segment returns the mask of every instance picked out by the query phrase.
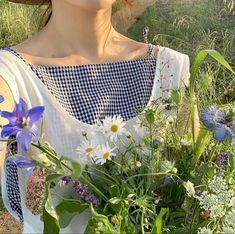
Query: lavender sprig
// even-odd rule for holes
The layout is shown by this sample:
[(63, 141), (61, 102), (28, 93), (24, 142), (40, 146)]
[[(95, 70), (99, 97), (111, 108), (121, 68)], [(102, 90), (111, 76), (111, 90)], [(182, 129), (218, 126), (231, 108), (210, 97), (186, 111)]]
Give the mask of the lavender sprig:
[(88, 203), (92, 203), (93, 207), (97, 207), (100, 203), (99, 197), (98, 199), (94, 194), (92, 194), (89, 190), (89, 189), (87, 185), (83, 184), (79, 181), (73, 181), (71, 177), (69, 176), (65, 176), (63, 177), (62, 177), (59, 183), (62, 185), (66, 185), (70, 183), (72, 183), (73, 190), (79, 195), (80, 199)]

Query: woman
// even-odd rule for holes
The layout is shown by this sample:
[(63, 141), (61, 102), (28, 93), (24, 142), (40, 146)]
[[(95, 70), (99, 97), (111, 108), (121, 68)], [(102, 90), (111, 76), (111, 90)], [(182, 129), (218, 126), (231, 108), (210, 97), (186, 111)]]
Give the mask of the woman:
[[(21, 97), (27, 102), (28, 106), (45, 105), (44, 128), (45, 137), (59, 154), (70, 156), (84, 165), (89, 162), (77, 158), (76, 149), (80, 142), (84, 131), (88, 133), (95, 127), (95, 123), (99, 120), (103, 120), (106, 116), (121, 115), (131, 130), (137, 116), (136, 110), (150, 105), (153, 100), (170, 97), (170, 90), (188, 85), (189, 71), (189, 60), (188, 56), (166, 47), (138, 42), (126, 37), (115, 30), (111, 23), (111, 11), (114, 0), (52, 0), (52, 14), (47, 24), (37, 33), (21, 43), (10, 48), (3, 48), (0, 52), (0, 94), (4, 95), (6, 100), (0, 105), (0, 109), (12, 110), (14, 102)], [(29, 208), (29, 202), (26, 198), (28, 179), (21, 171), (17, 171), (7, 159), (2, 161), (2, 193), (5, 206), (14, 217), (21, 220), (24, 224), (24, 233), (43, 233), (43, 224), (40, 220), (40, 215), (34, 215)], [(66, 233), (84, 233), (90, 214), (88, 210), (82, 214), (75, 217), (69, 227), (60, 231)], [(13, 1), (28, 4), (35, 4), (43, 2), (36, 0), (15, 0)], [(0, 153), (3, 159), (6, 153), (6, 149)], [(32, 148), (28, 156), (35, 153)], [(36, 201), (37, 194), (30, 201)], [(6, 124), (2, 119), (0, 124)]]

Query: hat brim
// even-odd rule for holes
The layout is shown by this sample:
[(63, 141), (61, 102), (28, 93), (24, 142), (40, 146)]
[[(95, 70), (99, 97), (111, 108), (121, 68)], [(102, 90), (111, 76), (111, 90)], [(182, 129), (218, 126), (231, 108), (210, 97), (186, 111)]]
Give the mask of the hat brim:
[(18, 3), (30, 5), (34, 5), (49, 4), (50, 2), (50, 0), (8, 0), (9, 2)]

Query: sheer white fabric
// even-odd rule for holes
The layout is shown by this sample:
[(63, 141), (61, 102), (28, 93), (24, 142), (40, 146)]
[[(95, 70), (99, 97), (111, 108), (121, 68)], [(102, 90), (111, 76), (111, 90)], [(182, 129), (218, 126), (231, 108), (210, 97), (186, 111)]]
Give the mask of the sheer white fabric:
[[(80, 121), (68, 114), (65, 110), (36, 75), (22, 60), (18, 58), (8, 51), (2, 50), (0, 53), (0, 75), (8, 84), (14, 96), (15, 101), (18, 101), (20, 97), (24, 99), (30, 108), (34, 106), (41, 105), (45, 106), (45, 112), (43, 117), (45, 138), (56, 150), (59, 154), (68, 156), (75, 160), (79, 161), (83, 166), (90, 162), (87, 160), (79, 158), (76, 152), (77, 146), (81, 143), (82, 137), (82, 132), (85, 131), (89, 134), (89, 130), (93, 129), (95, 125), (90, 125)], [(189, 57), (187, 55), (166, 47), (159, 46), (159, 51), (156, 63), (155, 78), (151, 97), (147, 106), (149, 106), (152, 100), (158, 99), (161, 97), (166, 98), (170, 97), (170, 90), (183, 87), (189, 85)], [(28, 178), (23, 174), (21, 170), (18, 170), (21, 202), (24, 220), (24, 226), (23, 233), (43, 233), (43, 224), (40, 220), (40, 215), (35, 216), (25, 207), (25, 195)], [(90, 212), (87, 211), (82, 214), (75, 217), (67, 228), (61, 230), (61, 233), (83, 233), (89, 220)], [(6, 176), (3, 170), (1, 177), (3, 202), (5, 206), (14, 217), (18, 219), (14, 212), (10, 208), (5, 188), (6, 184)], [(127, 121), (126, 128), (134, 134), (133, 126), (138, 117), (137, 116)], [(37, 153), (35, 149), (31, 149), (27, 156)], [(105, 140), (100, 136), (100, 143)], [(19, 153), (22, 153), (19, 148)]]

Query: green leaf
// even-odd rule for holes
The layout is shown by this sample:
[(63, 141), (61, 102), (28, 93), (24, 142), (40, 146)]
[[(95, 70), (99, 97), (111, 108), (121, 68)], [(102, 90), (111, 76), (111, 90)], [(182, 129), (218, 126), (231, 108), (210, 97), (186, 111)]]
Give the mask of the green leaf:
[(72, 172), (70, 176), (71, 176), (73, 180), (77, 180), (81, 177), (82, 173), (82, 167), (77, 161), (73, 160), (72, 159), (65, 156), (63, 156), (62, 155), (61, 160), (65, 160), (71, 163), (71, 166)]
[(49, 182), (47, 182), (46, 185), (46, 195), (44, 208), (43, 215), (44, 229), (44, 233), (59, 233), (60, 228), (59, 226), (59, 222), (58, 220), (59, 218), (55, 210), (54, 205), (53, 205), (50, 191), (50, 187), (51, 183)]
[(160, 212), (155, 221), (154, 224), (152, 232), (152, 234), (161, 234), (162, 229), (162, 225), (163, 217), (168, 214), (169, 214), (169, 208), (161, 208)]
[(119, 216), (121, 216), (121, 222), (120, 229), (120, 233), (129, 233), (133, 234), (137, 233), (137, 231), (134, 225), (131, 221), (129, 217), (129, 215), (128, 208), (126, 206), (122, 205), (122, 208), (120, 214), (119, 212)]
[(112, 197), (120, 197), (120, 190), (118, 186), (117, 185), (113, 185), (109, 188), (109, 192), (111, 196)]
[(56, 211), (59, 217), (59, 223), (61, 228), (63, 228), (67, 227), (75, 215), (82, 213), (83, 211), (89, 207), (89, 204), (74, 200), (64, 200), (56, 207)]
[(109, 202), (112, 204), (119, 204), (122, 200), (116, 197), (112, 197), (114, 198), (109, 199)]
[(47, 183), (46, 188), (47, 186), (47, 198), (45, 204), (45, 210), (53, 217), (57, 220), (58, 220), (58, 216), (55, 209), (53, 204), (51, 195), (50, 190), (50, 183)]
[(53, 166), (55, 167), (56, 165), (54, 161), (47, 157), (46, 153), (41, 153), (37, 155), (33, 155), (32, 158), (34, 160), (40, 165), (46, 168), (49, 168)]
[(46, 180), (46, 182), (51, 182), (58, 178), (62, 176), (63, 175), (58, 173), (55, 173), (47, 175)]
[(201, 128), (200, 129), (199, 133), (195, 146), (194, 155), (192, 163), (192, 165), (193, 169), (196, 165), (200, 157), (205, 150), (205, 149), (210, 142), (212, 138), (212, 133), (203, 127)]
[(56, 234), (58, 233), (59, 234), (60, 229), (59, 225), (58, 220), (57, 220), (50, 215), (44, 208), (43, 210), (43, 218), (44, 226), (43, 233), (46, 234), (52, 234), (50, 233)]
[(91, 210), (93, 215), (92, 215), (91, 219), (90, 219), (86, 229), (84, 233), (85, 234), (97, 233), (108, 234), (116, 234), (117, 232), (117, 231), (110, 222), (107, 216), (100, 214), (97, 213), (91, 205)]
[(234, 74), (235, 74), (235, 72), (229, 64), (222, 55), (218, 52), (214, 50), (201, 50), (197, 55), (195, 59), (194, 63), (191, 70), (190, 84), (190, 88), (192, 92), (193, 91), (195, 87), (196, 76), (200, 66), (204, 60), (205, 60), (208, 55), (214, 59), (219, 63), (230, 71)]
[(197, 74), (202, 63), (206, 58), (208, 55), (214, 59), (220, 64), (226, 68), (234, 74), (235, 74), (235, 72), (229, 64), (222, 55), (218, 52), (214, 50), (201, 50), (197, 55), (194, 62), (191, 70), (190, 81), (190, 89), (191, 109), (191, 120), (192, 130), (193, 138), (192, 136), (193, 144), (193, 150), (195, 150), (195, 138), (194, 121), (194, 117), (196, 110), (196, 104), (195, 89)]

